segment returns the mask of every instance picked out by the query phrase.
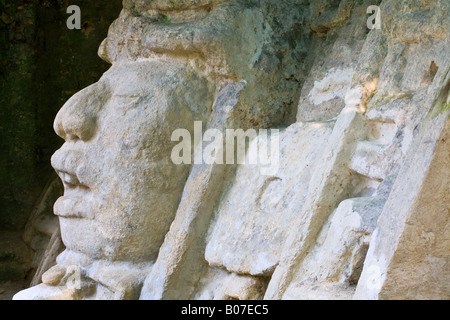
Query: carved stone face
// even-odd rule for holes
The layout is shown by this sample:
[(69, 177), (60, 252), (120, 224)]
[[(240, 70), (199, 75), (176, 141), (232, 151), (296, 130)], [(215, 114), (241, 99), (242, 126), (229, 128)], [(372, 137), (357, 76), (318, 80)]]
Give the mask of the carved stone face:
[(73, 96), (62, 108), (55, 119), (54, 127), (57, 134), (65, 140), (64, 145), (52, 156), (52, 164), (64, 183), (65, 193), (54, 205), (55, 214), (59, 216), (63, 241), (68, 250), (84, 253), (91, 258), (98, 259), (139, 262), (154, 260), (174, 217), (189, 170), (188, 166), (173, 165), (170, 158), (172, 148), (171, 133), (178, 128), (191, 128), (195, 119), (201, 120), (208, 116), (212, 97), (208, 83), (189, 68), (178, 62), (146, 61), (115, 65), (96, 83)]

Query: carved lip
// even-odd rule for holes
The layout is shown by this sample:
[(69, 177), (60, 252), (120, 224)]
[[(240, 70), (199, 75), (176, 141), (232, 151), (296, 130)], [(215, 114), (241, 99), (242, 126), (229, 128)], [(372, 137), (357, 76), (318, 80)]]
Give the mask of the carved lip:
[(57, 199), (54, 205), (54, 211), (55, 215), (66, 218), (94, 219), (94, 198), (92, 194), (88, 188), (78, 187), (73, 187), (75, 188), (66, 189), (63, 196)]
[(65, 186), (72, 187), (76, 187), (76, 186), (88, 188), (88, 187), (82, 184), (79, 180), (76, 174), (69, 173), (64, 171), (57, 170), (57, 173), (60, 178), (63, 182)]
[(81, 183), (76, 174), (61, 170), (56, 170), (64, 185), (64, 195), (57, 200), (54, 205), (54, 214), (61, 217), (69, 218), (92, 219), (94, 218), (93, 207), (94, 201), (93, 196), (89, 187)]
[(95, 218), (94, 211), (94, 201), (91, 193), (82, 194), (82, 193), (77, 195), (73, 193), (69, 195), (65, 195), (61, 197), (55, 202), (54, 207), (54, 212), (57, 216), (66, 218), (70, 218), (87, 219), (91, 220)]

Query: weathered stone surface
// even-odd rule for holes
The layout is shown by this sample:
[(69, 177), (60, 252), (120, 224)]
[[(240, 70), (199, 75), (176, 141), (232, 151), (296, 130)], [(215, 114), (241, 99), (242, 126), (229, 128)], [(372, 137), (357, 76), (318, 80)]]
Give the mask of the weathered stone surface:
[[(129, 0), (99, 50), (99, 56), (113, 64), (100, 81), (75, 95), (65, 105), (55, 120), (55, 131), (67, 141), (51, 160), (66, 188), (65, 196), (55, 203), (55, 213), (60, 216), (62, 240), (68, 249), (57, 257), (57, 266), (44, 275), (45, 283), (19, 293), (15, 299), (347, 299), (448, 298), (448, 157), (449, 51), (447, 1), (441, 0), (432, 9), (428, 1), (402, 2), (387, 0), (381, 1), (382, 29), (368, 32), (366, 10), (371, 1), (237, 1), (180, 1), (176, 2)], [(171, 132), (181, 127), (192, 133), (194, 120), (201, 120), (206, 128), (223, 133), (230, 129), (278, 129), (268, 137), (261, 133), (246, 144), (244, 164), (213, 162), (176, 165), (170, 160)], [(279, 156), (269, 169), (265, 163), (248, 164), (262, 143), (272, 146), (279, 140)], [(213, 142), (189, 141), (195, 157)], [(71, 290), (73, 276), (77, 274), (80, 286)], [(223, 141), (217, 151), (226, 149)]]
[(65, 195), (55, 203), (55, 212), (60, 218), (62, 239), (68, 250), (73, 250), (84, 253), (93, 258), (135, 262), (152, 261), (155, 257), (174, 216), (189, 167), (174, 165), (170, 159), (171, 149), (174, 143), (170, 143), (172, 131), (178, 128), (191, 127), (194, 119), (200, 120), (209, 114), (209, 83), (181, 64), (171, 64), (171, 71), (160, 61), (117, 65), (107, 72), (100, 81), (71, 98), (61, 110), (55, 121), (55, 131), (67, 141), (52, 157), (52, 164), (65, 184)]
[[(213, 208), (222, 184), (227, 171), (225, 166), (214, 164), (210, 165), (204, 163), (193, 165), (183, 193), (175, 219), (161, 247), (159, 256), (144, 284), (140, 299), (188, 299), (194, 291), (197, 283), (200, 279), (206, 266), (203, 256), (204, 236), (210, 220)], [(232, 115), (239, 101), (240, 95), (246, 84), (230, 82), (221, 89), (213, 106), (213, 113), (208, 125), (221, 131), (228, 127), (233, 126), (234, 119)]]
[(66, 274), (66, 268), (59, 265), (57, 265), (51, 268), (42, 275), (42, 281), (44, 284), (51, 285), (55, 286), (60, 284), (61, 281)]
[(261, 277), (257, 277), (246, 275), (238, 275), (234, 273), (229, 273), (220, 269), (210, 268), (202, 278), (200, 282), (197, 286), (197, 290), (193, 295), (193, 299), (200, 300), (260, 300), (263, 298), (268, 282), (267, 278)]
[[(326, 39), (315, 45), (314, 62), (302, 88), (300, 99), (298, 106), (297, 121), (320, 121), (329, 120), (338, 116), (345, 105), (344, 99), (346, 93), (352, 84), (352, 80), (361, 50), (365, 42), (366, 34), (366, 30), (365, 11), (368, 5), (369, 1), (365, 1), (361, 4), (357, 5), (353, 8), (353, 13), (348, 22), (340, 28), (333, 29), (328, 32)], [(314, 1), (311, 5), (312, 11), (312, 19), (322, 11), (321, 18), (330, 12), (338, 9), (332, 8), (326, 9), (333, 1)], [(341, 3), (346, 6), (350, 1), (341, 1)], [(318, 6), (322, 7), (314, 9)]]
[[(380, 38), (387, 40), (387, 46), (381, 45), (370, 54), (365, 45), (353, 78), (353, 88), (348, 94), (345, 100), (346, 105), (351, 102), (354, 90), (360, 91), (358, 105), (368, 110), (362, 117), (364, 123), (354, 142), (356, 148), (347, 156), (348, 162), (344, 164), (358, 177), (350, 188), (350, 193), (360, 196), (372, 196), (374, 201), (382, 194), (384, 199), (379, 205), (378, 213), (387, 211), (391, 217), (397, 217), (398, 211), (389, 206), (389, 201), (383, 206), (387, 198), (393, 201), (394, 197), (389, 191), (394, 183), (400, 183), (405, 189), (410, 183), (400, 182), (409, 175), (402, 172), (397, 173), (398, 169), (405, 161), (409, 164), (407, 154), (416, 150), (413, 144), (428, 112), (432, 107), (437, 96), (449, 94), (445, 86), (449, 65), (444, 53), (448, 48), (448, 42), (432, 41), (432, 45), (410, 44), (404, 39), (395, 38), (389, 32), (381, 31), (379, 36), (371, 36), (375, 30), (369, 34), (368, 41), (381, 44)], [(325, 277), (329, 274), (335, 275), (332, 268), (336, 261), (341, 262), (342, 256), (330, 254), (324, 256), (332, 260), (320, 262), (322, 250), (326, 253), (328, 248), (321, 246), (320, 235), (311, 248), (301, 236), (290, 242), (296, 249), (286, 249), (270, 283), (266, 294), (266, 298), (301, 298), (350, 299), (355, 291), (355, 282), (352, 282), (349, 271), (347, 279), (338, 272), (338, 278)], [(379, 237), (375, 228), (375, 241), (384, 241), (377, 250), (378, 264), (365, 262), (363, 276), (358, 283), (357, 297), (374, 297), (367, 295), (373, 279), (373, 265), (380, 267), (380, 275), (385, 275), (386, 261), (382, 250), (390, 251), (389, 237), (402, 237), (407, 230), (400, 227), (393, 232), (392, 221), (386, 223), (385, 228), (392, 235)], [(442, 266), (442, 261), (435, 259), (427, 267), (421, 269), (422, 277), (427, 278)], [(408, 289), (407, 278), (415, 278), (410, 274), (402, 279), (397, 272), (396, 281), (404, 281), (403, 297), (420, 297), (421, 293), (414, 294)], [(432, 156), (436, 151), (422, 151), (416, 154), (423, 159)], [(435, 285), (430, 283), (422, 288), (423, 292), (433, 293)], [(395, 298), (394, 287), (399, 287), (397, 282), (384, 297)], [(410, 260), (419, 261), (424, 253), (411, 254)], [(446, 296), (446, 287), (439, 289), (441, 298)], [(374, 225), (371, 229), (366, 231), (366, 246)], [(446, 220), (446, 214), (440, 210), (440, 219)], [(390, 5), (394, 2), (384, 1), (381, 7)], [(324, 235), (327, 231), (326, 223), (320, 232)], [(367, 55), (372, 66), (363, 60)], [(325, 181), (334, 182), (329, 177), (325, 177)], [(382, 294), (375, 293), (375, 297), (382, 298)], [(372, 214), (376, 213), (377, 209), (371, 208)], [(322, 206), (322, 202), (318, 199), (317, 205)], [(345, 108), (338, 119), (344, 116)], [(343, 250), (345, 245), (336, 245)], [(348, 199), (339, 205), (338, 210)], [(336, 222), (329, 221), (328, 226)], [(371, 243), (369, 251), (374, 249)], [(311, 253), (303, 254), (308, 249)], [(403, 206), (404, 211), (410, 210)], [(445, 71), (441, 72), (440, 65)], [(352, 229), (350, 222), (347, 226)], [(329, 190), (324, 193), (330, 195)], [(351, 248), (357, 250), (357, 246)], [(284, 296), (279, 292), (285, 292)]]
[(447, 75), (445, 86), (430, 112), (401, 169), (390, 196), (384, 208), (372, 240), (355, 296), (356, 299), (449, 299), (450, 293), (448, 283), (449, 273), (448, 268), (449, 258), (448, 254), (450, 246), (448, 239), (449, 207), (449, 176), (448, 169), (450, 148), (448, 142), (449, 128), (449, 79)]
[[(214, 1), (214, 4), (203, 13), (203, 9), (175, 11), (178, 15), (191, 17), (186, 21), (176, 22), (169, 12), (157, 10), (157, 20), (149, 16), (145, 8), (150, 6), (156, 8), (160, 4), (146, 1), (130, 1), (116, 21), (111, 25), (108, 36), (99, 48), (99, 55), (105, 60), (114, 63), (145, 58), (164, 56), (187, 60), (201, 70), (208, 73), (220, 83), (225, 79), (247, 81), (247, 86), (238, 107), (239, 116), (244, 121), (242, 126), (263, 127), (282, 124), (288, 118), (293, 119), (295, 115), (295, 101), (299, 92), (298, 84), (303, 81), (305, 71), (310, 67), (303, 61), (307, 51), (306, 44), (309, 40), (308, 29), (300, 27), (305, 19), (306, 10), (292, 10), (292, 4), (267, 1), (261, 3), (238, 0), (240, 1)], [(299, 9), (306, 7), (303, 1), (293, 1)], [(166, 17), (161, 21), (161, 16)]]
[(365, 198), (345, 199), (330, 217), (328, 222), (324, 225), (311, 252), (301, 263), (285, 293), (282, 299), (351, 299), (355, 289), (355, 285), (358, 281), (369, 243), (370, 236), (376, 226), (377, 218), (384, 203), (381, 199)]
[(263, 276), (267, 276), (271, 274), (278, 263), (280, 253), (286, 238), (287, 233), (297, 212), (302, 208), (311, 176), (315, 169), (318, 157), (326, 144), (331, 131), (332, 124), (327, 123), (296, 123), (273, 137), (274, 133), (268, 138), (265, 132), (250, 142), (248, 153), (257, 152), (258, 143), (270, 146), (275, 146), (269, 139), (279, 139), (279, 156), (278, 163), (272, 175), (261, 174), (261, 165), (251, 165), (247, 155), (246, 165), (242, 165), (237, 169), (236, 176), (231, 187), (222, 197), (210, 229), (205, 253), (205, 257), (211, 266), (224, 268), (230, 272)]
[(74, 290), (63, 287), (54, 286), (50, 286), (43, 284), (41, 284), (25, 290), (23, 290), (16, 294), (13, 298), (15, 300), (76, 300), (76, 294)]

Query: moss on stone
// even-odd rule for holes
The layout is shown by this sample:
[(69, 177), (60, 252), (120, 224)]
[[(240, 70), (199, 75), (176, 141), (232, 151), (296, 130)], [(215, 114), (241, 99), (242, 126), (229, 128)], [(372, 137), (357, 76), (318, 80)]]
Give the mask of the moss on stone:
[(160, 13), (158, 17), (158, 21), (161, 23), (166, 24), (171, 24), (171, 20), (170, 19), (167, 15)]

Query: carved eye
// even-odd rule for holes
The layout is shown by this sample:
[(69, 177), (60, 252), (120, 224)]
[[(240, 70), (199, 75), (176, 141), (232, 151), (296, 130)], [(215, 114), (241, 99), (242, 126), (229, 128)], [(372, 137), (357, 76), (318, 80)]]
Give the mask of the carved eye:
[(264, 183), (262, 187), (256, 200), (256, 203), (259, 208), (266, 212), (275, 212), (279, 211), (279, 204), (283, 196), (285, 196), (282, 191), (283, 189), (283, 182), (281, 178), (277, 177), (269, 177)]

